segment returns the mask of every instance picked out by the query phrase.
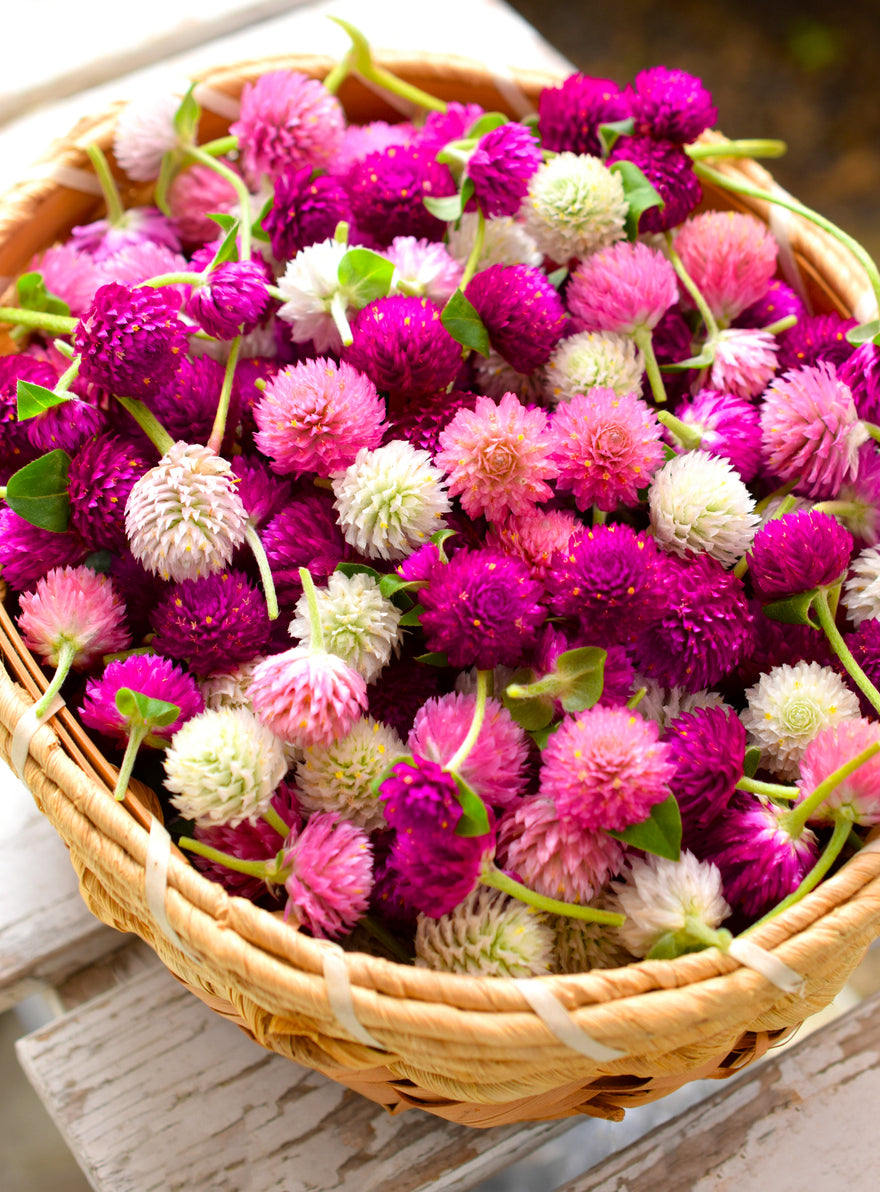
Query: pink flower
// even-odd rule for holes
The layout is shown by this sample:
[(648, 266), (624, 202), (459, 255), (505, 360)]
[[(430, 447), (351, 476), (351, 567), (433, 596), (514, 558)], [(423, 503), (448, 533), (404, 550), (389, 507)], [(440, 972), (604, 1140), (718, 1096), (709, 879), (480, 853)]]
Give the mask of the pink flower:
[(366, 911), (372, 889), (372, 853), (368, 835), (364, 830), (332, 813), (316, 813), (299, 834), (292, 833), (285, 844), (284, 863), (291, 868), (284, 885), (289, 895), (284, 918), (293, 919), (319, 938), (336, 938), (346, 934)]
[(707, 211), (691, 217), (678, 229), (674, 244), (688, 273), (702, 294), (715, 317), (726, 324), (764, 296), (775, 273), (777, 256), (777, 244), (766, 225), (754, 215), (729, 211)]
[(553, 565), (553, 557), (557, 552), (568, 551), (585, 531), (585, 526), (574, 514), (567, 510), (548, 509), (531, 511), (521, 516), (510, 516), (504, 522), (492, 526), (486, 539), (487, 548), (518, 557), (528, 564), (535, 579), (543, 582)]
[(613, 389), (596, 388), (584, 395), (576, 394), (570, 402), (561, 404), (555, 408), (551, 429), (554, 440), (554, 457), (559, 467), (558, 488), (572, 491), (579, 509), (584, 510), (595, 504), (602, 510), (611, 512), (620, 504), (635, 506), (638, 502), (638, 490), (646, 487), (664, 459), (660, 425), (647, 403), (632, 393), (617, 395)]
[[(800, 760), (800, 787), (804, 798), (835, 770), (870, 746), (880, 742), (880, 723), (859, 718), (845, 721), (823, 729), (809, 743)], [(876, 755), (841, 782), (816, 810), (810, 818), (811, 823), (828, 822), (842, 816), (856, 824), (866, 826), (880, 823), (880, 755)]]
[(55, 568), (37, 582), (35, 590), (20, 597), (21, 611), (18, 622), (25, 644), (54, 666), (59, 665), (59, 655), (64, 646), (73, 645), (75, 652), (71, 666), (86, 670), (105, 654), (125, 650), (131, 643), (125, 623), (125, 607), (111, 580), (86, 566)]
[(271, 656), (256, 667), (248, 695), (259, 718), (281, 738), (303, 748), (319, 744), (328, 745), (346, 735), (353, 724), (367, 708), (366, 684), (362, 677), (336, 655), (298, 646), (279, 654)]
[[(238, 198), (229, 180), (210, 167), (196, 164), (178, 174), (169, 188), (168, 203), (175, 228), (183, 240), (195, 243), (202, 243), (214, 240), (218, 232), (218, 224), (207, 217), (212, 213), (231, 213), (238, 204)], [(223, 158), (223, 164), (235, 172), (235, 167)]]
[(245, 84), (242, 94), (240, 118), (230, 127), (230, 133), (239, 137), (242, 163), (246, 177), (256, 183), (264, 173), (275, 179), (286, 166), (307, 166), (328, 167), (343, 137), (345, 119), (339, 100), (327, 91), (322, 83), (301, 73), (281, 70), (264, 74), (253, 83)]
[(761, 393), (776, 371), (778, 346), (773, 336), (766, 331), (749, 328), (729, 328), (722, 331), (715, 346), (715, 357), (709, 373), (709, 387), (714, 390), (731, 393), (741, 397), (752, 398)]
[(425, 239), (420, 239), (410, 236), (396, 236), (384, 254), (395, 265), (399, 275), (398, 288), (401, 282), (405, 283), (407, 293), (425, 297), (442, 307), (455, 291), (462, 277), (463, 267), (449, 252), (445, 245)]
[(666, 311), (678, 301), (678, 284), (674, 269), (660, 252), (641, 242), (621, 241), (588, 257), (576, 267), (566, 292), (567, 303), (577, 331), (608, 331), (630, 335), (638, 328), (653, 329)]
[(545, 411), (525, 408), (514, 394), (506, 393), (497, 405), (491, 398), (477, 397), (474, 410), (460, 409), (439, 437), (440, 450), (435, 459), (436, 465), (448, 474), (450, 495), (460, 495), (463, 509), (472, 518), (484, 514), (491, 520), (500, 520), (508, 510), (517, 516), (531, 512), (537, 504), (550, 498), (553, 492), (544, 481), (555, 477), (557, 469), (551, 457), (552, 442)]

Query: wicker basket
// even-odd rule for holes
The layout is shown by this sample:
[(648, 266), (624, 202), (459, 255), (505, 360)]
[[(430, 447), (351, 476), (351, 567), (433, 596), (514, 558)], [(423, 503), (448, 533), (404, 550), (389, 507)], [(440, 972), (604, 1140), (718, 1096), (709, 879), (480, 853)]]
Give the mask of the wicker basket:
[[(173, 974), (213, 1009), (244, 1027), (261, 1045), (326, 1074), (396, 1112), (411, 1106), (476, 1127), (585, 1114), (619, 1120), (627, 1107), (655, 1099), (696, 1078), (724, 1077), (740, 1069), (833, 998), (880, 930), (880, 854), (866, 850), (796, 906), (755, 933), (755, 940), (806, 980), (801, 994), (785, 993), (764, 977), (713, 950), (669, 961), (647, 961), (617, 970), (517, 981), (440, 974), (405, 966), (305, 937), (270, 913), (232, 896), (197, 873), (175, 849), (168, 860), (163, 916), (145, 878), (161, 833), (149, 830), (158, 803), (135, 784), (122, 805), (110, 796), (116, 773), (66, 709), (33, 736), (24, 776), (38, 804), (68, 845), (86, 903), (102, 921), (146, 940)], [(109, 154), (116, 111), (81, 123), (43, 159), (46, 164), (0, 200), (0, 275), (16, 276), (36, 252), (98, 214), (100, 200), (62, 183), (89, 166), (82, 146), (94, 140)], [(786, 219), (791, 255), (815, 310), (854, 311), (867, 289), (866, 277), (850, 255), (823, 233), (797, 219)], [(497, 82), (482, 68), (464, 59), (387, 57), (385, 64), (410, 81), (446, 99), (467, 97), (491, 109), (511, 109), (511, 81)], [(0, 753), (9, 758), (14, 728), (47, 683), (5, 612), (0, 611), (0, 640), (10, 676), (0, 675)], [(292, 68), (321, 78), (331, 64), (322, 58), (288, 57), (241, 64), (205, 75), (205, 100), (237, 96), (245, 82), (270, 69)], [(385, 102), (350, 78), (339, 93), (352, 120), (389, 118)], [(719, 167), (771, 187), (771, 178), (754, 163), (728, 162)], [(549, 77), (525, 72), (515, 79), (523, 97), (533, 101)], [(207, 139), (225, 132), (224, 120), (206, 112), (201, 133)], [(145, 189), (119, 178), (127, 201), (144, 201)], [(729, 197), (706, 192), (707, 206), (734, 206)], [(596, 1043), (617, 1053), (617, 1058), (591, 1059)], [(766, 219), (768, 211), (755, 202), (748, 207)], [(560, 1028), (545, 1003), (565, 1020)]]

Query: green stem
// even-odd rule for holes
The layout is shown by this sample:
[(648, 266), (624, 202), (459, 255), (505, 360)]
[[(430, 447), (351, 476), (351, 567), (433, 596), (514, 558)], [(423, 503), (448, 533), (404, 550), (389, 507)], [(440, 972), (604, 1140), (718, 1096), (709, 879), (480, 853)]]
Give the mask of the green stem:
[(467, 734), (453, 756), (445, 765), (444, 769), (451, 772), (456, 772), (465, 760), (478, 739), (484, 719), (488, 694), (488, 683), (492, 671), (478, 669), (476, 679), (476, 697), (473, 717)]
[(72, 360), (74, 357), (74, 348), (63, 339), (56, 338), (53, 342), (53, 347), (68, 360)]
[(805, 877), (798, 887), (775, 907), (760, 919), (748, 927), (742, 934), (747, 935), (760, 926), (773, 919), (799, 901), (817, 885), (829, 870), (839, 855), (849, 836), (852, 826), (851, 822), (843, 818), (836, 820), (831, 838), (816, 864)]
[(206, 273), (188, 272), (172, 272), (150, 278), (135, 284), (139, 287), (158, 288), (164, 286), (177, 284), (195, 286), (201, 286), (205, 284), (208, 278)]
[(715, 929), (710, 927), (702, 920), (695, 916), (689, 915), (685, 917), (685, 932), (693, 939), (703, 944), (707, 947), (718, 947), (722, 952), (726, 952), (732, 940), (731, 933), (725, 929)]
[(665, 404), (667, 397), (661, 374), (653, 347), (651, 328), (640, 326), (633, 333), (633, 338), (642, 355), (646, 372), (654, 400), (660, 404)]
[(626, 920), (624, 915), (589, 907), (564, 902), (536, 893), (493, 866), (483, 871), (480, 880), (482, 884), (500, 890), (517, 899), (548, 913), (567, 916), (585, 921), (595, 922), (611, 926), (619, 926)]
[(688, 273), (679, 255), (673, 246), (671, 233), (666, 233), (667, 253), (670, 261), (675, 271), (694, 303), (706, 327), (707, 337), (710, 342), (717, 340), (719, 333), (718, 325), (701, 292)]
[(591, 511), (591, 518), (593, 527), (606, 524), (607, 520), (607, 512), (599, 508), (597, 504), (593, 503)]
[(765, 782), (743, 776), (736, 782), (736, 789), (770, 797), (788, 799), (797, 798), (801, 793), (799, 787)]
[(783, 817), (781, 824), (793, 839), (799, 838), (811, 816), (832, 792), (851, 774), (880, 752), (880, 742), (875, 742), (829, 774), (806, 798)]
[(277, 832), (282, 838), (286, 839), (290, 833), (290, 827), (284, 820), (271, 803), (262, 816), (263, 820)]
[(268, 561), (265, 550), (255, 527), (252, 522), (248, 521), (245, 531), (245, 539), (251, 549), (258, 567), (261, 583), (266, 601), (269, 620), (278, 619), (279, 611), (273, 576)]
[(821, 626), (833, 650), (843, 664), (850, 676), (876, 711), (880, 713), (880, 694), (858, 663), (844, 641), (836, 625), (828, 603), (827, 590), (820, 589), (813, 601), (812, 608), (815, 610)]
[(797, 316), (793, 314), (779, 319), (763, 327), (762, 330), (767, 333), (773, 335), (777, 335), (789, 329), (797, 324), (798, 320)]
[(788, 497), (798, 480), (794, 479), (781, 486), (769, 494), (756, 505), (754, 511), (761, 516), (775, 499)]
[(55, 673), (47, 689), (35, 706), (35, 712), (38, 719), (42, 719), (48, 707), (60, 689), (70, 670), (77, 652), (76, 646), (71, 642), (64, 640), (59, 648)]
[(187, 837), (180, 837), (177, 842), (180, 847), (234, 871), (264, 880), (268, 884), (282, 884), (287, 875), (276, 860), (272, 862), (255, 860), (247, 861), (224, 852), (197, 840)]
[(7, 491), (6, 486), (0, 486), (0, 500), (5, 500)]
[(210, 437), (207, 446), (216, 453), (220, 453), (223, 438), (225, 431), (235, 371), (239, 356), (241, 345), (241, 335), (237, 335), (231, 342), (229, 356), (227, 360), (215, 418)]
[(761, 158), (779, 158), (787, 152), (787, 146), (784, 141), (773, 139), (736, 139), (717, 143), (696, 143), (685, 146), (685, 151), (691, 159), (695, 161), (707, 158)]
[[(443, 112), (447, 110), (446, 103), (399, 78), (384, 68), (380, 67), (373, 62), (371, 49), (365, 36), (353, 25), (338, 17), (330, 16), (329, 19), (344, 29), (351, 39), (352, 46), (345, 59), (348, 70), (355, 70), (365, 78), (390, 92), (423, 108)], [(331, 72), (331, 81), (335, 84), (335, 72)]]
[(658, 421), (669, 430), (679, 441), (684, 449), (688, 451), (701, 448), (702, 436), (696, 429), (666, 410), (658, 410), (656, 414)]
[(130, 724), (128, 740), (113, 793), (116, 801), (122, 801), (125, 797), (136, 757), (140, 747), (149, 733), (149, 726), (142, 724)]
[(157, 449), (160, 455), (164, 455), (173, 446), (174, 441), (155, 416), (145, 404), (136, 399), (116, 394), (115, 398), (132, 417)]
[(233, 135), (228, 135), (209, 142), (204, 143), (199, 147), (202, 153), (212, 156), (224, 156), (237, 150), (239, 146), (239, 140), (237, 136)]
[(485, 242), (486, 222), (482, 209), (478, 209), (476, 230), (473, 244), (466, 263), (459, 285), (459, 289), (463, 293), (467, 286), (474, 276), (477, 269)]
[(73, 333), (79, 320), (75, 318), (52, 314), (20, 308), (0, 307), (0, 323), (13, 324), (38, 330), (46, 331), (54, 335), (69, 335)]
[(876, 441), (880, 441), (880, 426), (864, 420), (862, 420), (862, 425), (871, 438)]
[(251, 224), (252, 220), (250, 195), (242, 178), (234, 171), (202, 148), (189, 144), (186, 148), (187, 155), (221, 175), (235, 190), (241, 209), (241, 256), (243, 260), (249, 260), (251, 256)]
[(86, 150), (93, 166), (100, 185), (107, 209), (107, 219), (110, 225), (117, 226), (123, 221), (125, 210), (114, 178), (105, 155), (97, 145), (93, 143), (86, 146)]
[(864, 506), (851, 501), (837, 500), (830, 500), (817, 503), (812, 508), (812, 512), (824, 512), (844, 519), (858, 516), (864, 512)]
[(313, 650), (325, 650), (323, 629), (314, 582), (309, 571), (305, 568), (299, 568), (299, 574), (303, 589), (303, 593), (306, 597), (311, 629), (311, 636), (310, 645)]
[(647, 686), (642, 686), (630, 697), (625, 706), (630, 711), (635, 710), (638, 705), (647, 694)]
[(329, 93), (335, 95), (344, 80), (351, 72), (354, 66), (355, 54), (353, 48), (338, 62), (324, 78), (324, 85)]
[(62, 375), (57, 382), (54, 388), (55, 393), (67, 392), (79, 373), (81, 358), (80, 356), (76, 356), (69, 367)]

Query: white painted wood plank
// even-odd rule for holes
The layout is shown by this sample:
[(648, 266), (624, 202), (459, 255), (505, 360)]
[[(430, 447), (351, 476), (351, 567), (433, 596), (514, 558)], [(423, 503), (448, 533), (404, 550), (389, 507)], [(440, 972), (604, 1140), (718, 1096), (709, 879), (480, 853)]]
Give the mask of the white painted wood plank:
[(38, 811), (29, 792), (0, 761), (0, 1011), (48, 984), (53, 986), (78, 969), (120, 947), (128, 937), (100, 923), (85, 907), (66, 848), (48, 821)]
[(563, 1192), (737, 1192), (801, 1192), (808, 1187), (838, 1192), (874, 1192), (880, 1182), (876, 1168), (876, 1118), (880, 1095), (880, 995), (875, 995), (824, 1028), (750, 1069), (696, 1106), (556, 1191)]
[(181, 988), (157, 962), (151, 971), (125, 983), (19, 1041), (18, 1058), (96, 1192), (320, 1192), (387, 1192), (462, 1192), (570, 1126), (570, 1122), (476, 1130), (452, 1124), (414, 1110), (392, 1118), (385, 1110), (319, 1075), (269, 1053)]

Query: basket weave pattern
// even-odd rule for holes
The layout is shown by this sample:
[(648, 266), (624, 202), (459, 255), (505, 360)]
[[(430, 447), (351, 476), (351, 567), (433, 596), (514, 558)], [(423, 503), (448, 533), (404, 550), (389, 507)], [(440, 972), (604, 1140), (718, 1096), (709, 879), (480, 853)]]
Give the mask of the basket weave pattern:
[[(338, 946), (294, 932), (281, 918), (234, 897), (200, 875), (175, 849), (169, 863), (166, 916), (190, 954), (173, 945), (155, 921), (145, 897), (145, 871), (151, 814), (159, 811), (154, 796), (134, 782), (123, 805), (110, 796), (116, 772), (66, 710), (36, 732), (24, 774), (36, 802), (68, 845), (85, 900), (98, 919), (144, 938), (172, 973), (213, 1009), (244, 1027), (261, 1045), (336, 1079), (394, 1111), (414, 1106), (462, 1123), (484, 1126), (585, 1114), (619, 1119), (626, 1108), (660, 1097), (692, 1079), (727, 1076), (746, 1065), (834, 997), (880, 930), (880, 853), (866, 850), (785, 914), (754, 933), (755, 940), (807, 979), (803, 995), (784, 994), (763, 977), (713, 950), (666, 961), (645, 961), (622, 969), (539, 979), (591, 1038), (626, 1054), (599, 1064), (557, 1040), (513, 981), (432, 973), (358, 953), (345, 954), (355, 1017), (383, 1049), (359, 1043), (340, 1023), (329, 998), (323, 958)], [(38, 251), (99, 214), (101, 201), (52, 180), (43, 169), (38, 179), (24, 180), (0, 201), (0, 276), (15, 277)], [(851, 313), (867, 286), (860, 267), (842, 247), (808, 223), (787, 220), (794, 257), (815, 309)], [(488, 72), (461, 58), (385, 59), (395, 73), (443, 98), (466, 97), (493, 111), (508, 107)], [(14, 727), (47, 683), (5, 612), (0, 609), (0, 644), (9, 675), (0, 674), (0, 755), (9, 758)], [(331, 64), (319, 58), (285, 56), (213, 71), (203, 83), (235, 99), (244, 83), (271, 69), (290, 68), (321, 78)], [(58, 167), (88, 169), (84, 145), (95, 141), (110, 155), (116, 110), (82, 122), (43, 159)], [(351, 120), (390, 118), (386, 104), (350, 78), (339, 93)], [(755, 163), (727, 162), (719, 166), (767, 188), (773, 180)], [(764, 204), (706, 193), (707, 206), (738, 206), (768, 218)], [(533, 102), (548, 76), (519, 74), (517, 84)], [(227, 124), (206, 112), (201, 129), (205, 140), (223, 134)], [(119, 178), (127, 202), (145, 201), (145, 189)]]

